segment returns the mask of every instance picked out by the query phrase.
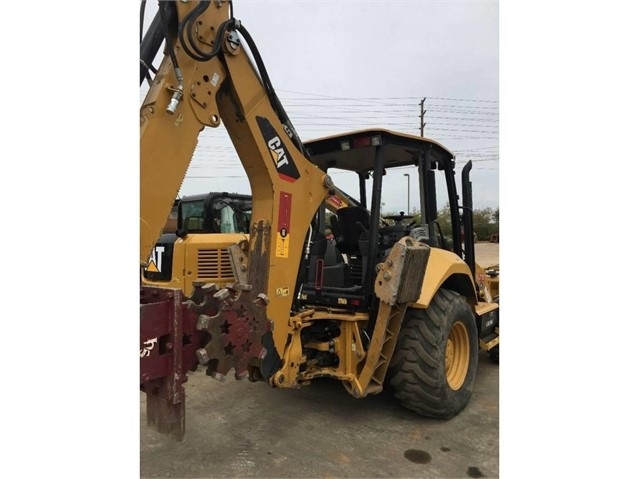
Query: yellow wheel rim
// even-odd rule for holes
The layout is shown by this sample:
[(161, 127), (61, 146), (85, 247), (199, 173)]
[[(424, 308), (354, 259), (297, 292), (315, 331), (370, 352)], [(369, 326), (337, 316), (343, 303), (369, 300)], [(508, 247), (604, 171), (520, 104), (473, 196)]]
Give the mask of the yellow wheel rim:
[(445, 364), (446, 376), (449, 387), (454, 390), (458, 390), (464, 383), (468, 370), (470, 359), (470, 345), (468, 332), (465, 326), (462, 322), (455, 322), (453, 325), (447, 341), (445, 356)]

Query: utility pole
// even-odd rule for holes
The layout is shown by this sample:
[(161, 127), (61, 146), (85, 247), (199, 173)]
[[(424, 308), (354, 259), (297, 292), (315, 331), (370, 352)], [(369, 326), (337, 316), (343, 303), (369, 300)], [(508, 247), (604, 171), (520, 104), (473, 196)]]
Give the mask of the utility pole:
[(421, 102), (420, 103), (420, 131), (421, 137), (424, 137), (424, 130), (425, 124), (424, 119), (425, 113), (424, 106), (425, 98), (422, 98)]

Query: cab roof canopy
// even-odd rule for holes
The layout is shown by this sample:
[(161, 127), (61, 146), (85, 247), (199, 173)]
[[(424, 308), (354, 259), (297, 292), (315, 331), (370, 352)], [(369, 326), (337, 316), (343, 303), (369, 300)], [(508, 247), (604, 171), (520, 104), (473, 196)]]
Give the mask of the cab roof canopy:
[(420, 154), (430, 158), (432, 169), (444, 169), (448, 162), (454, 167), (454, 154), (442, 145), (432, 140), (422, 137), (380, 129), (367, 129), (349, 132), (308, 141), (303, 143), (309, 152), (311, 161), (324, 171), (332, 167), (358, 172), (365, 172), (372, 171), (375, 166), (375, 151), (377, 145), (381, 145), (381, 153), (379, 157), (383, 163), (384, 168), (389, 168), (405, 166), (417, 166)]

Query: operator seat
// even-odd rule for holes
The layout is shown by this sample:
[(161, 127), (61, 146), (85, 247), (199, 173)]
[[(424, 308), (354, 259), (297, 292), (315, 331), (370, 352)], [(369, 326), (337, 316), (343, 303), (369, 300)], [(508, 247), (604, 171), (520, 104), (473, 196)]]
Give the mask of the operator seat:
[(336, 245), (340, 252), (347, 255), (360, 255), (360, 248), (359, 241), (361, 233), (368, 232), (370, 225), (370, 218), (369, 213), (365, 208), (357, 206), (349, 206), (336, 211), (338, 227), (338, 235), (336, 238)]
[(318, 292), (324, 289), (346, 288), (352, 286), (350, 279), (348, 266), (337, 252), (333, 241), (329, 241), (321, 231), (316, 231), (311, 242), (309, 254), (308, 270), (306, 276), (306, 280), (303, 286), (303, 291), (308, 294), (310, 300), (318, 300)]

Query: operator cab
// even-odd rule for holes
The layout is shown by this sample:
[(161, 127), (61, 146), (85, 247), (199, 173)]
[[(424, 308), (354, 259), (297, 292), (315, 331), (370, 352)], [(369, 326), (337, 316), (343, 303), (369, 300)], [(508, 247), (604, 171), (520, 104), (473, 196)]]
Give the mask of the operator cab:
[[(305, 143), (311, 162), (327, 173), (341, 189), (356, 200), (355, 204), (329, 212), (323, 204), (315, 218), (309, 258), (306, 263), (307, 275), (302, 272), (301, 301), (315, 306), (342, 307), (355, 311), (365, 311), (370, 307), (374, 296), (374, 281), (377, 264), (383, 262), (393, 245), (404, 236), (410, 236), (432, 247), (447, 247), (461, 256), (462, 250), (460, 233), (461, 223), (454, 177), (454, 154), (435, 141), (426, 138), (379, 129), (370, 129), (351, 132), (309, 141)], [(437, 222), (437, 204), (435, 178), (437, 170), (445, 176), (448, 200), (451, 206), (452, 244), (445, 239)], [(382, 205), (394, 198), (406, 198), (406, 176), (415, 179), (419, 187), (419, 204), (411, 211), (401, 211), (397, 214), (382, 214)], [(326, 238), (325, 231), (334, 238), (332, 242)]]
[(247, 195), (212, 192), (212, 193), (189, 196), (179, 202), (177, 219), (178, 227), (176, 233), (180, 238), (188, 234), (215, 233), (249, 233), (252, 204), (251, 196)]

